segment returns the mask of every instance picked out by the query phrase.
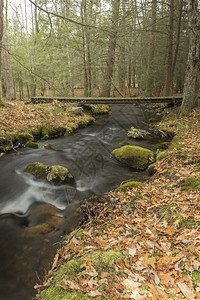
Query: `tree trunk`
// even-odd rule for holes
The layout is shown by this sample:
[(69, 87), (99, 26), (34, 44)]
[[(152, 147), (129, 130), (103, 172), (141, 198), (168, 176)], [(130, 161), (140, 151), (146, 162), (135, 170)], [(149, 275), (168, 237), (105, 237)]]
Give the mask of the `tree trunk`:
[(120, 0), (113, 0), (112, 3), (112, 18), (110, 30), (112, 32), (110, 35), (109, 40), (109, 44), (107, 58), (107, 65), (104, 76), (104, 81), (101, 94), (102, 97), (109, 97), (110, 95), (112, 78), (113, 74), (113, 70), (115, 58), (116, 40), (117, 39), (118, 27), (119, 14)]
[(156, 16), (157, 0), (152, 0), (151, 15), (151, 34), (150, 38), (149, 55), (148, 61), (147, 80), (147, 87), (146, 92), (147, 96), (152, 96), (152, 94), (154, 86), (154, 80), (155, 74), (154, 76), (155, 70), (154, 62), (155, 46), (155, 39), (156, 21)]
[(4, 27), (3, 44), (3, 57), (4, 69), (5, 81), (6, 93), (6, 97), (9, 101), (10, 100), (17, 98), (15, 96), (14, 82), (13, 79), (12, 70), (10, 62), (10, 56), (8, 47), (7, 34), (5, 26)]
[(173, 85), (173, 81), (175, 68), (177, 60), (178, 52), (180, 43), (180, 39), (181, 23), (182, 19), (183, 5), (183, 0), (180, 0), (179, 16), (178, 21), (177, 37), (176, 40), (176, 47), (175, 49), (173, 62), (172, 69), (172, 87)]
[(185, 77), (184, 90), (183, 95), (183, 99), (179, 114), (182, 116), (187, 114), (191, 112), (193, 108), (198, 105), (198, 94), (200, 86), (200, 24), (198, 6), (198, 0), (188, 0), (188, 12), (189, 34), (189, 48), (187, 65)]
[[(1, 58), (2, 48), (3, 32), (3, 0), (0, 0), (0, 78), (1, 78), (2, 62)], [(1, 87), (0, 90), (0, 101), (2, 97)], [(1, 83), (1, 79), (0, 81)]]
[(173, 33), (174, 15), (174, 0), (170, 0), (170, 7), (169, 24), (169, 29), (168, 46), (168, 54), (167, 71), (166, 81), (165, 94), (166, 96), (171, 95), (172, 79), (172, 72), (173, 54)]

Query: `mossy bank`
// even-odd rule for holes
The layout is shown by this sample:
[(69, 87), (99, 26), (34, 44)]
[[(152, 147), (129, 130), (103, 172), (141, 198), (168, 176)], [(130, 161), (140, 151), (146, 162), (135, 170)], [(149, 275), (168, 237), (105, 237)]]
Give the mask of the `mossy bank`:
[(38, 148), (35, 142), (61, 136), (67, 136), (75, 133), (79, 128), (83, 128), (93, 124), (95, 120), (94, 116), (111, 113), (108, 105), (96, 105), (91, 108), (91, 110), (88, 109), (82, 110), (81, 114), (77, 115), (72, 111), (72, 105), (68, 104), (62, 104), (61, 108), (59, 104), (54, 105), (50, 103), (36, 104), (27, 103), (26, 105), (24, 101), (13, 101), (13, 103), (7, 102), (5, 101), (1, 107), (0, 138), (0, 152), (7, 152), (20, 147)]

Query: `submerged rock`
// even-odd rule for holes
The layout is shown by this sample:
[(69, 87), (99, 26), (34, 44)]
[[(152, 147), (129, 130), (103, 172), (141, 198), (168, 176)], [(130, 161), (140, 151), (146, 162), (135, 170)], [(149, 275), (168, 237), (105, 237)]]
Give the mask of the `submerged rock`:
[(128, 136), (129, 138), (140, 139), (150, 138), (151, 136), (151, 135), (148, 131), (140, 129), (134, 128), (136, 127), (131, 127), (128, 132)]
[(53, 146), (51, 144), (45, 143), (47, 144), (43, 144), (43, 148), (46, 149), (53, 149)]
[(154, 161), (153, 156), (153, 152), (148, 149), (136, 146), (126, 145), (128, 146), (124, 146), (118, 149), (116, 149), (111, 152), (111, 156), (112, 156), (119, 161), (135, 169), (140, 170), (145, 170), (152, 161)]
[(66, 183), (71, 183), (74, 181), (74, 177), (73, 176), (68, 169), (62, 166), (56, 165), (50, 166), (39, 162), (35, 162), (30, 164), (25, 168), (25, 170), (24, 171), (29, 173), (33, 175), (38, 179), (43, 179), (49, 181), (51, 181), (57, 184)]
[(28, 141), (27, 143), (26, 141), (25, 147), (34, 148), (34, 149), (38, 148), (38, 144), (32, 141)]

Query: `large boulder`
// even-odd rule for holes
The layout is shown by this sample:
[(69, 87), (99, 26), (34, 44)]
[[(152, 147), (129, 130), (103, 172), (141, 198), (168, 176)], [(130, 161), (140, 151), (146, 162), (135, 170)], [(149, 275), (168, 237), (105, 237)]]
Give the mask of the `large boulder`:
[(148, 166), (149, 164), (153, 162), (153, 152), (148, 149), (136, 146), (127, 145), (120, 148), (116, 149), (111, 152), (111, 156), (112, 156), (119, 161), (135, 169), (140, 170), (145, 170)]
[(136, 139), (143, 139), (150, 138), (151, 136), (151, 135), (148, 131), (140, 129), (134, 128), (136, 127), (131, 127), (128, 132), (128, 137)]
[(36, 162), (29, 164), (25, 169), (24, 171), (29, 173), (33, 175), (38, 179), (43, 179), (49, 181), (51, 181), (57, 184), (66, 183), (71, 183), (74, 181), (74, 177), (73, 176), (69, 171), (68, 169), (62, 166), (56, 165), (50, 166), (39, 162)]

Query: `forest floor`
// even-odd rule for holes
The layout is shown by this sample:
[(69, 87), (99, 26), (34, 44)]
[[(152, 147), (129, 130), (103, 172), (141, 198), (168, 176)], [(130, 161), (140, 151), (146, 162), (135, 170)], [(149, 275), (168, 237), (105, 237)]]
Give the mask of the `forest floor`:
[(161, 123), (170, 129), (174, 130), (176, 134), (171, 144), (156, 163), (156, 172), (142, 187), (128, 188), (124, 191), (111, 191), (99, 199), (92, 198), (84, 202), (81, 208), (85, 221), (80, 227), (65, 238), (62, 248), (57, 251), (51, 270), (47, 273), (45, 283), (34, 286), (38, 290), (37, 299), (108, 299), (200, 299), (200, 198), (199, 194), (200, 186), (200, 106), (190, 116), (179, 119), (173, 109)]

